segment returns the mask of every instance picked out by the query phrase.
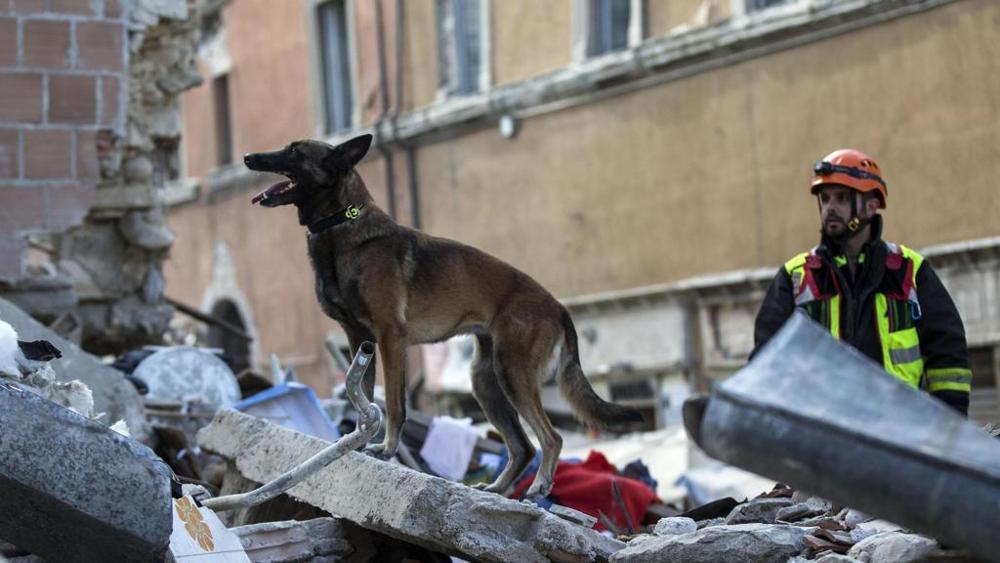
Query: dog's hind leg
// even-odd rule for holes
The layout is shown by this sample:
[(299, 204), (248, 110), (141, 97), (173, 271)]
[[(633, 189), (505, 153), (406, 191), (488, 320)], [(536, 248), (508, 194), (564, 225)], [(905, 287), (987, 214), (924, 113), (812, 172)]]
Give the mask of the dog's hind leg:
[(557, 335), (561, 336), (561, 332), (537, 325), (527, 329), (514, 325), (507, 327), (502, 336), (498, 335), (494, 357), (494, 368), (511, 403), (535, 433), (539, 440), (542, 452), (541, 465), (531, 486), (525, 496), (530, 500), (536, 500), (549, 494), (554, 483), (554, 475), (562, 445), (562, 438), (555, 430), (543, 408), (540, 395), (540, 383), (546, 379), (546, 372), (557, 349)]
[(370, 445), (365, 451), (383, 459), (388, 459), (394, 456), (397, 450), (402, 429), (406, 417), (405, 348), (401, 339), (395, 336), (383, 335), (378, 344), (383, 363), (383, 371), (385, 390), (386, 415), (384, 424), (385, 436), (382, 443)]
[(493, 349), (492, 338), (486, 335), (477, 335), (476, 350), (472, 365), (472, 378), (473, 394), (479, 403), (489, 421), (503, 437), (509, 453), (508, 463), (494, 482), (488, 485), (482, 484), (475, 487), (491, 492), (502, 494), (511, 487), (532, 459), (534, 450), (521, 425), (517, 412), (510, 403), (493, 368)]

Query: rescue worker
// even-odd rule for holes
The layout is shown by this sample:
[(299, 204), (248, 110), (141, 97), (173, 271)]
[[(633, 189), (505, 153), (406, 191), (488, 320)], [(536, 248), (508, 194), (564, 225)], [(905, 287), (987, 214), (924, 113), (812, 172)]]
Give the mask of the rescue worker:
[(821, 243), (810, 251), (795, 256), (780, 269), (770, 285), (755, 322), (755, 347), (752, 356), (773, 336), (798, 306), (835, 337), (857, 348), (898, 379), (915, 388), (922, 388), (967, 416), (972, 376), (963, 324), (954, 303), (929, 263), (912, 249), (882, 240), (882, 217), (877, 210), (886, 208), (887, 186), (877, 162), (859, 150), (847, 149), (834, 152), (815, 164), (810, 193), (817, 196), (821, 226)]

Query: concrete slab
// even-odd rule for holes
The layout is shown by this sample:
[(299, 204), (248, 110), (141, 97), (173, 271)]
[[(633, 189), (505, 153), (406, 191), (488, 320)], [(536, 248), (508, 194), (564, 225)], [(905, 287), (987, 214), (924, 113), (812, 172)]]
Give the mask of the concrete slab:
[(232, 528), (231, 532), (239, 537), (248, 556), (255, 563), (286, 563), (311, 560), (315, 557), (326, 557), (333, 561), (346, 558), (356, 552), (341, 521), (333, 518), (318, 518), (304, 522), (294, 521), (270, 522)]
[(133, 437), (147, 444), (151, 437), (151, 430), (145, 418), (143, 402), (140, 396), (122, 373), (101, 363), (96, 357), (87, 353), (38, 322), (7, 300), (0, 299), (0, 318), (12, 325), (21, 340), (48, 340), (62, 352), (62, 357), (50, 363), (59, 381), (79, 380), (90, 388), (93, 394), (95, 413), (107, 412), (109, 423), (124, 419)]
[[(291, 497), (306, 502), (372, 530), (431, 549), (479, 561), (607, 561), (611, 555), (624, 547), (623, 543), (569, 522), (536, 507), (421, 473), (356, 452), (350, 452), (326, 468), (287, 492)], [(326, 445), (324, 441), (292, 431), (236, 411), (222, 410), (198, 435), (199, 445), (233, 461), (242, 476), (257, 482), (267, 482), (313, 455)]]
[(148, 448), (74, 412), (46, 400), (15, 384), (0, 383), (0, 511), (0, 538), (51, 561), (162, 561), (171, 533), (170, 472), (167, 466)]

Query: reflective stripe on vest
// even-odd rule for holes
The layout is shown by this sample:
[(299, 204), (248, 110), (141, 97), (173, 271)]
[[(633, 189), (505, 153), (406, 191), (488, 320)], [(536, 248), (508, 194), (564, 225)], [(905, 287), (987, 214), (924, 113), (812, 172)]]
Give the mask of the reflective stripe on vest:
[[(889, 297), (883, 293), (875, 293), (875, 314), (882, 351), (884, 369), (905, 383), (915, 388), (919, 387), (924, 370), (924, 364), (917, 332), (914, 326), (890, 332), (889, 317)], [(840, 315), (841, 295), (820, 296), (811, 270), (806, 263), (815, 250), (795, 256), (784, 265), (791, 278), (796, 306), (802, 307), (814, 301), (825, 301), (828, 305), (828, 315), (825, 319), (826, 327), (834, 338), (841, 339)], [(909, 308), (906, 313), (914, 317), (919, 310), (916, 282), (916, 275), (924, 258), (905, 246), (887, 243), (888, 248), (887, 267), (898, 270), (903, 264), (907, 264), (905, 295), (894, 295), (896, 299), (904, 298)], [(971, 371), (956, 369), (930, 370), (928, 374), (929, 390), (969, 388), (966, 378), (971, 382)], [(846, 264), (846, 259), (836, 260), (838, 266)]]
[(931, 369), (927, 370), (927, 375), (928, 391), (932, 393), (940, 391), (958, 391), (967, 393), (971, 391), (972, 379), (972, 374), (971, 370), (963, 368), (944, 368), (940, 369)]

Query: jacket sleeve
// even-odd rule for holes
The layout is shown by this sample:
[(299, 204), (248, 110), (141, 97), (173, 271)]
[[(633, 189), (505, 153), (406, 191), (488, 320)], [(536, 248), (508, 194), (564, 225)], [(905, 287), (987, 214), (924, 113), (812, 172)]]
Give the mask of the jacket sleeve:
[(795, 308), (791, 278), (783, 266), (775, 276), (768, 289), (755, 320), (754, 333), (754, 348), (750, 355), (751, 360), (758, 352), (774, 335), (782, 326), (792, 314)]
[(964, 326), (952, 299), (929, 263), (925, 259), (916, 275), (918, 297), (922, 316), (916, 323), (922, 353), (924, 357), (927, 391), (933, 395), (967, 416), (972, 379)]

